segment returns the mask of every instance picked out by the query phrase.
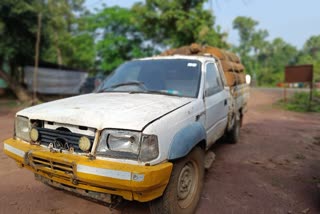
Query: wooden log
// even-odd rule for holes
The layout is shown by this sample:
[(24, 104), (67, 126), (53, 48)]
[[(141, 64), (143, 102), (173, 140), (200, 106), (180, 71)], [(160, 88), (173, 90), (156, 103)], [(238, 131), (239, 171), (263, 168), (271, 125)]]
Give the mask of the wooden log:
[(237, 73), (243, 72), (244, 68), (245, 67), (241, 64), (229, 61), (223, 60), (219, 61), (221, 62), (221, 65), (224, 71), (232, 71), (239, 72)]
[(240, 63), (240, 59), (236, 54), (231, 52), (227, 52), (228, 59), (233, 62), (238, 63)]
[(238, 74), (239, 76), (239, 83), (241, 84), (245, 84), (246, 82), (246, 77), (244, 76), (246, 76), (244, 72), (242, 72)]
[(237, 78), (235, 74), (237, 73), (226, 71), (228, 72), (224, 72), (225, 78), (228, 86), (230, 87), (235, 86), (237, 82)]
[(240, 59), (237, 55), (233, 53), (216, 47), (208, 46), (201, 46), (200, 44), (194, 43), (189, 46), (183, 46), (175, 49), (171, 49), (164, 52), (159, 55), (164, 56), (179, 54), (182, 55), (199, 55), (210, 54), (218, 58), (218, 59), (223, 60), (229, 61), (240, 64)]
[(194, 44), (191, 44), (190, 48), (190, 52), (193, 54), (197, 54), (201, 52), (203, 48), (202, 47), (202, 46), (196, 43), (192, 43)]
[(223, 52), (224, 51), (218, 48), (209, 46), (206, 46), (204, 47), (202, 52), (204, 53), (208, 53), (216, 57), (221, 60), (227, 60), (227, 58), (226, 54)]

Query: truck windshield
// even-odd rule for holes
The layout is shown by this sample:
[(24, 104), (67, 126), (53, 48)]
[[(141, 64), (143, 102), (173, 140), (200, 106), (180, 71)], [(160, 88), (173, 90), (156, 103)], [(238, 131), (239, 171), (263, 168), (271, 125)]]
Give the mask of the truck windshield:
[(187, 97), (197, 97), (200, 82), (201, 72), (201, 62), (196, 60), (180, 59), (153, 59), (148, 60), (138, 60), (127, 62), (119, 67), (103, 82), (97, 92), (106, 92), (110, 91), (115, 92), (150, 93), (155, 93)]

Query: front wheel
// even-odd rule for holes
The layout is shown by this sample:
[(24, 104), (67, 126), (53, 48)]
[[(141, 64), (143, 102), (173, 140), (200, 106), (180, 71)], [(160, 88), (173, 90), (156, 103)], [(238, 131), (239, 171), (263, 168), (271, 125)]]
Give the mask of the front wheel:
[(150, 202), (150, 210), (152, 214), (190, 214), (194, 213), (201, 195), (202, 188), (203, 184), (204, 172), (204, 151), (200, 147), (196, 147), (185, 157), (181, 159), (174, 163), (169, 183), (164, 193), (161, 197)]

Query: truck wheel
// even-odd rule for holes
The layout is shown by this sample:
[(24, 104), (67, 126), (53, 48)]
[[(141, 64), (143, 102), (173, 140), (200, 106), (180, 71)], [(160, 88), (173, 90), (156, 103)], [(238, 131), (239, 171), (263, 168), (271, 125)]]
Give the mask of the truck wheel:
[(229, 131), (227, 135), (227, 139), (229, 143), (234, 144), (238, 142), (240, 134), (241, 121), (239, 113), (238, 115), (237, 113), (234, 117), (234, 124), (231, 130)]
[(174, 163), (169, 183), (164, 193), (161, 197), (154, 200), (150, 202), (150, 210), (152, 214), (193, 214), (197, 206), (201, 193), (203, 184), (204, 172), (204, 154), (203, 150), (199, 147), (195, 147), (187, 156), (181, 159)]

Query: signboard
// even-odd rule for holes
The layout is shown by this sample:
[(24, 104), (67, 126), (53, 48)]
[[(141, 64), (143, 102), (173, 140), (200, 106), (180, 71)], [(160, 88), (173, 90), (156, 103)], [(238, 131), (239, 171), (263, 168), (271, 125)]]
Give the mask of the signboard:
[(299, 65), (297, 66), (286, 66), (285, 71), (285, 82), (288, 83), (307, 82), (312, 82), (313, 80), (313, 65)]
[[(311, 108), (312, 95), (313, 79), (313, 65), (299, 65), (297, 66), (286, 66), (285, 71), (285, 82), (288, 83), (308, 82), (309, 82), (310, 88), (309, 111)], [(285, 85), (284, 92), (284, 99), (286, 103), (286, 87)]]

